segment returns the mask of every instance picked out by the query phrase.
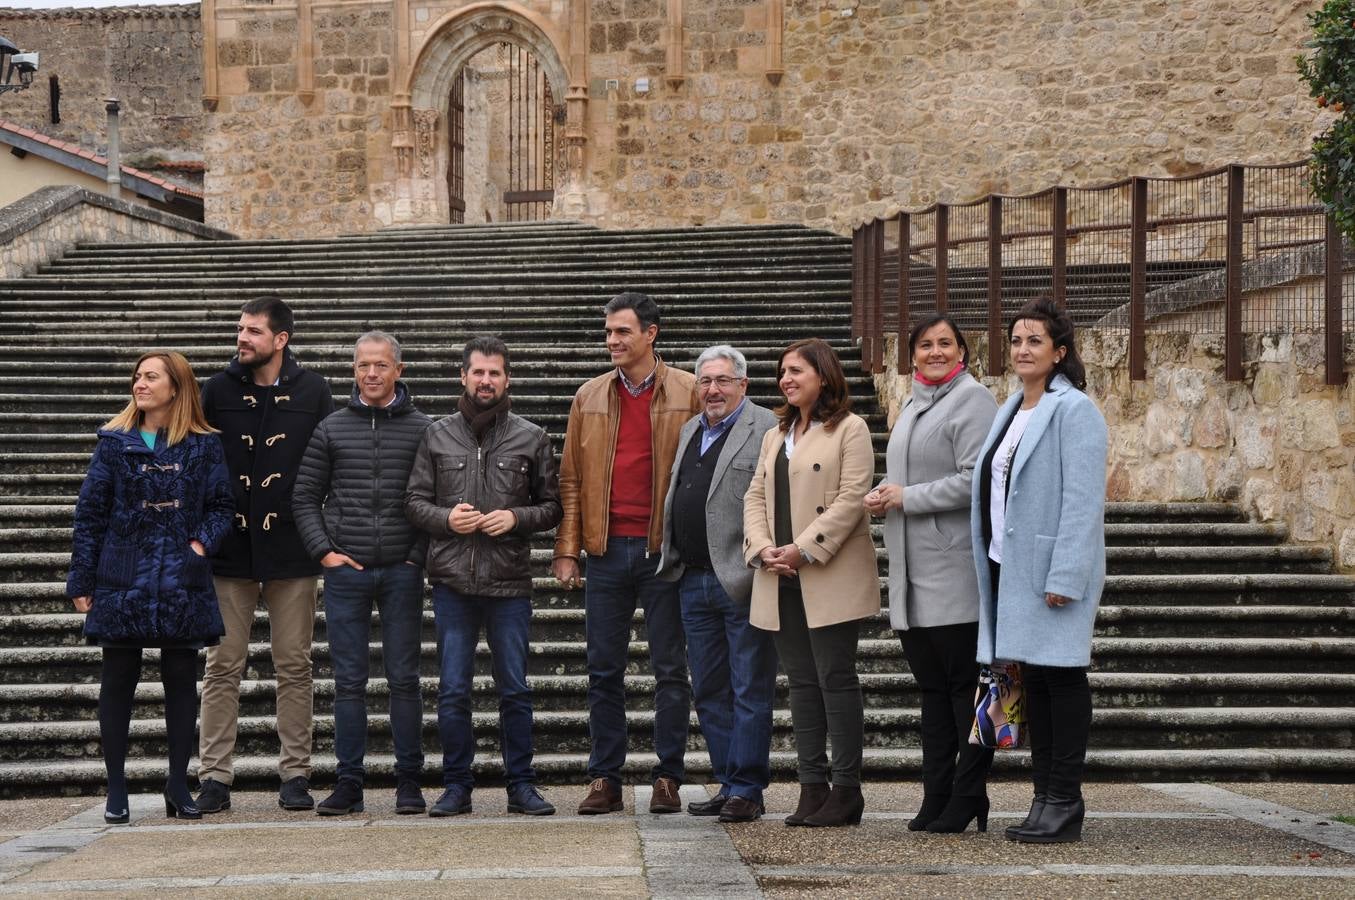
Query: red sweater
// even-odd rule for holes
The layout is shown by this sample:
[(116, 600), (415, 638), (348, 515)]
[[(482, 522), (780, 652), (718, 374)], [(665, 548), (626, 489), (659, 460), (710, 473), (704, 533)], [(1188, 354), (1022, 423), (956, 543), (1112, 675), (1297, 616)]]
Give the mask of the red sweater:
[(610, 496), (608, 532), (610, 536), (647, 538), (649, 532), (653, 478), (652, 424), (649, 412), (655, 388), (651, 385), (638, 397), (633, 397), (618, 377), (616, 384), (620, 405), (620, 419), (614, 455)]

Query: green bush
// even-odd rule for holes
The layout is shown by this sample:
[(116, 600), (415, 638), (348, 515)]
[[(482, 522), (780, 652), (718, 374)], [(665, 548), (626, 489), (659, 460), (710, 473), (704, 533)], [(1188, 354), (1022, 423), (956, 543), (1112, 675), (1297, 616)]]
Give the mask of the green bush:
[(1309, 176), (1311, 187), (1347, 239), (1355, 241), (1355, 0), (1330, 0), (1308, 16), (1314, 35), (1306, 45), (1310, 52), (1297, 58), (1298, 71), (1318, 105), (1340, 114), (1335, 122), (1314, 140)]

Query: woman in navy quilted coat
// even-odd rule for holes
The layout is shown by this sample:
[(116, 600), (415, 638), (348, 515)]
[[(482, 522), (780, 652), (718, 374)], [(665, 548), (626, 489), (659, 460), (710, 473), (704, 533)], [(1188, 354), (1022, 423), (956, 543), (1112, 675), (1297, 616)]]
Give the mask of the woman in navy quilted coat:
[(86, 613), (84, 638), (103, 649), (99, 710), (100, 734), (109, 785), (104, 819), (112, 825), (129, 820), (124, 770), (132, 706), (144, 647), (159, 648), (170, 767), (164, 793), (167, 817), (201, 818), (187, 787), (187, 767), (195, 741), (197, 654), (205, 645), (216, 644), (225, 631), (214, 591), (209, 559), (230, 527), (234, 506), (221, 442), (204, 418), (192, 369), (181, 353), (153, 350), (138, 358), (131, 380), (131, 401), (98, 432), (98, 441), (77, 503), (67, 593), (78, 612)]

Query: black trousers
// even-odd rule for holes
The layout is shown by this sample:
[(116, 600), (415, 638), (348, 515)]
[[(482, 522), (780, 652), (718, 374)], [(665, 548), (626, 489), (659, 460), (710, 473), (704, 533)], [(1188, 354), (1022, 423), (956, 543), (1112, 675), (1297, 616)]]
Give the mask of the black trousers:
[(1092, 716), (1092, 700), (1086, 669), (1081, 667), (1057, 667), (1023, 663), (1022, 668), (1029, 729), (1034, 788), (1036, 793), (1059, 799), (1074, 799), (1080, 797)]
[(931, 627), (919, 627), (897, 632), (921, 695), (922, 778), (925, 797), (978, 797), (986, 795), (986, 780), (994, 755), (993, 750), (970, 744), (968, 740), (973, 724), (979, 667), (975, 661), (978, 622)]
[[(1022, 672), (1035, 793), (1060, 799), (1074, 799), (1080, 797), (1092, 716), (1092, 697), (1085, 667), (1044, 666), (1022, 661)], [(1000, 582), (1000, 565), (989, 559), (991, 582), (995, 592)]]

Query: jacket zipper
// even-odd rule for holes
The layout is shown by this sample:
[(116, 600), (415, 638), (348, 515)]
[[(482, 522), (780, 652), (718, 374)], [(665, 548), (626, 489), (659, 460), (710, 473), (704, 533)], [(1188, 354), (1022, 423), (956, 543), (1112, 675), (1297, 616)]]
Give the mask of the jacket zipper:
[[(470, 537), (471, 550), (470, 557), (471, 583), (479, 588), (478, 574), (476, 566), (476, 553), (480, 538), (479, 533), (473, 533)], [(483, 445), (477, 442), (476, 470), (473, 477), (483, 482), (482, 461)], [(476, 495), (476, 508), (478, 508), (481, 493), (477, 488)]]
[(371, 427), (373, 438), (372, 467), (373, 495), (374, 499), (373, 508), (374, 531), (376, 536), (375, 548), (377, 561), (382, 559), (381, 549), (383, 545), (380, 519), (381, 499), (380, 470), (380, 443), (379, 430), (377, 426), (377, 411), (372, 409)]

